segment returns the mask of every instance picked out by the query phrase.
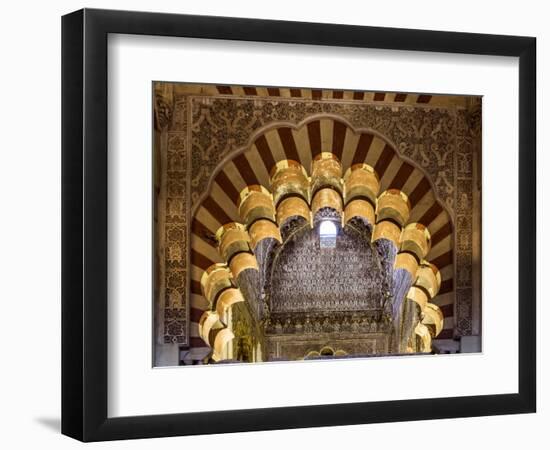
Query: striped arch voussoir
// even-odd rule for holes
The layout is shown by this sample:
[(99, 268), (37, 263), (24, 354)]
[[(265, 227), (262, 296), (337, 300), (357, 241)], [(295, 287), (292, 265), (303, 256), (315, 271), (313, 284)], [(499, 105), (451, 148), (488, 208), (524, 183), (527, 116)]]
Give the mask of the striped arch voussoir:
[[(254, 137), (249, 146), (222, 164), (212, 178), (209, 190), (195, 208), (192, 239), (192, 277), (198, 280), (220, 277), (215, 283), (208, 281), (208, 292), (203, 292), (209, 306), (205, 311), (223, 317), (226, 311), (217, 311), (212, 292), (219, 296), (222, 288), (239, 290), (239, 275), (248, 270), (259, 270), (255, 255), (258, 246), (267, 239), (280, 244), (296, 226), (308, 223), (312, 227), (321, 211), (330, 211), (341, 220), (343, 225), (360, 223), (371, 231), (372, 241), (385, 240), (390, 241), (397, 251), (395, 267), (409, 272), (415, 281), (406, 298), (417, 303), (436, 331), (434, 337), (443, 329), (443, 321), (432, 315), (432, 304), (437, 308), (437, 294), (442, 284), (452, 286), (453, 261), (451, 216), (438, 200), (431, 184), (424, 172), (411, 161), (401, 156), (387, 139), (372, 131), (354, 129), (342, 119), (328, 116), (310, 119), (298, 125), (282, 124), (270, 127)], [(223, 342), (230, 342), (229, 333), (224, 333)], [(229, 310), (235, 302), (223, 302)], [(212, 347), (215, 343), (204, 338), (200, 336)]]

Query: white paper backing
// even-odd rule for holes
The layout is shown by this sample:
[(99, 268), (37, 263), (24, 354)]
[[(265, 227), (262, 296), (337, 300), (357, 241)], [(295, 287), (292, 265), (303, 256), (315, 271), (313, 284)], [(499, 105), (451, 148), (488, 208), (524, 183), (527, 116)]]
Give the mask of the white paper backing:
[[(518, 67), (516, 58), (387, 51), (133, 36), (110, 35), (109, 40), (109, 405), (108, 416), (154, 414), (233, 409), (491, 394), (517, 392), (518, 374), (517, 344), (518, 152)], [(355, 360), (244, 365), (198, 366), (152, 369), (152, 232), (151, 143), (152, 123), (151, 80), (351, 89), (363, 90), (469, 94), (483, 95), (483, 273), (482, 277), (483, 353)]]

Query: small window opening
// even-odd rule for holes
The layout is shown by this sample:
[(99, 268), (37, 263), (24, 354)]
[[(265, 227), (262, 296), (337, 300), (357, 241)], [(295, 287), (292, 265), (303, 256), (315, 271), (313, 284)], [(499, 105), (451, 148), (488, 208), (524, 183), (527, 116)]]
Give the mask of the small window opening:
[(320, 223), (319, 229), (320, 243), (320, 248), (334, 248), (336, 245), (337, 228), (335, 223), (330, 220), (325, 220)]

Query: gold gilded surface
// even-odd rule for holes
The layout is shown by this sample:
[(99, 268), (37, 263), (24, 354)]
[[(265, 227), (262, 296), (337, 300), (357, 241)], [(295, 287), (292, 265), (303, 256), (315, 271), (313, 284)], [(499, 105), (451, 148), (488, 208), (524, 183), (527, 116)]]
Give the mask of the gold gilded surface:
[(271, 238), (276, 240), (281, 243), (282, 239), (278, 226), (269, 220), (261, 219), (256, 221), (250, 226), (249, 230), (249, 234), (251, 238), (251, 245), (254, 250), (260, 241), (264, 239)]
[(421, 346), (418, 350), (421, 352), (428, 353), (432, 351), (431, 342), (432, 340), (431, 335), (427, 327), (419, 322), (415, 329), (415, 334), (420, 337), (421, 342)]
[(235, 230), (240, 231), (246, 231), (244, 225), (237, 222), (230, 222), (218, 228), (216, 232), (216, 238), (218, 242), (222, 240), (224, 237), (224, 235), (231, 231)]
[(230, 358), (228, 345), (234, 337), (233, 333), (229, 328), (224, 328), (219, 331), (215, 336), (213, 346), (214, 351), (212, 357), (215, 361), (219, 361)]
[(408, 253), (399, 253), (396, 258), (394, 267), (397, 269), (402, 269), (407, 270), (413, 277), (416, 272), (418, 267), (418, 263), (415, 257)]
[(398, 190), (391, 189), (384, 192), (378, 197), (377, 210), (377, 220), (392, 220), (399, 224), (403, 227), (406, 223), (409, 217), (410, 211), (410, 206), (406, 194)]
[(312, 213), (314, 217), (318, 211), (322, 208), (330, 208), (335, 210), (341, 214), (342, 212), (342, 199), (339, 193), (331, 188), (324, 188), (318, 191), (317, 191), (312, 201)]
[(356, 197), (362, 197), (367, 198), (371, 201), (373, 205), (376, 205), (378, 193), (380, 188), (378, 176), (372, 167), (366, 164), (355, 164), (348, 169), (344, 177), (345, 197), (346, 204)]
[(218, 230), (217, 235), (219, 242), (218, 250), (223, 259), (227, 262), (234, 255), (237, 253), (250, 250), (250, 236), (242, 224), (233, 223), (231, 224), (225, 225)]
[(215, 264), (205, 271), (201, 279), (201, 286), (203, 295), (211, 305), (212, 304), (219, 292), (224, 289), (232, 286), (232, 274), (228, 267), (224, 264)]
[(229, 288), (223, 291), (222, 291), (217, 300), (216, 307), (216, 311), (220, 319), (223, 323), (227, 325), (228, 320), (226, 315), (227, 311), (232, 305), (236, 303), (245, 301), (240, 289), (236, 288)]
[(298, 195), (308, 202), (310, 198), (309, 190), (310, 188), (310, 183), (306, 172), (302, 165), (295, 161), (291, 160), (286, 160), (278, 162), (272, 171), (271, 182), (274, 204), (278, 207), (280, 201), (289, 195)]
[(424, 312), (424, 316), (422, 322), (424, 324), (429, 324), (434, 325), (435, 329), (435, 336), (439, 335), (443, 328), (444, 322), (444, 317), (442, 312), (438, 306), (432, 303), (427, 303)]
[(250, 253), (238, 253), (231, 259), (230, 263), (230, 268), (234, 278), (238, 278), (239, 274), (243, 271), (247, 269), (253, 269), (258, 270), (258, 266), (257, 261), (254, 255)]
[(202, 315), (199, 322), (199, 335), (204, 341), (210, 345), (209, 336), (210, 332), (219, 321), (219, 317), (217, 312), (206, 310)]
[(381, 239), (385, 239), (390, 240), (394, 244), (397, 249), (400, 245), (401, 229), (398, 225), (390, 221), (383, 221), (376, 224), (374, 228), (373, 237), (373, 242)]
[(429, 299), (425, 291), (416, 286), (412, 286), (409, 290), (406, 297), (409, 300), (416, 302), (419, 306), (421, 311), (425, 311), (424, 310)]
[(238, 209), (239, 215), (246, 225), (248, 226), (254, 221), (262, 218), (274, 221), (275, 219), (275, 209), (271, 193), (265, 187), (256, 185), (257, 186), (247, 186), (240, 194), (240, 199)]
[(344, 219), (346, 224), (350, 220), (355, 217), (359, 217), (365, 220), (373, 227), (375, 223), (375, 212), (374, 208), (370, 202), (365, 200), (359, 199), (348, 202), (344, 211)]
[(311, 194), (313, 198), (319, 189), (330, 187), (343, 195), (342, 166), (338, 158), (333, 153), (324, 152), (317, 155), (314, 159), (312, 163), (311, 188)]
[(434, 298), (437, 294), (440, 288), (441, 284), (441, 276), (439, 270), (432, 264), (424, 260), (417, 271), (417, 279), (415, 284), (425, 289), (429, 294), (430, 298)]
[(406, 226), (403, 231), (402, 238), (401, 251), (413, 252), (417, 257), (419, 261), (423, 260), (430, 250), (430, 234), (428, 230), (424, 225), (417, 223), (411, 223)]
[(297, 216), (304, 217), (309, 223), (311, 220), (311, 213), (309, 207), (307, 203), (303, 198), (297, 197), (288, 197), (281, 201), (277, 208), (277, 222), (281, 227), (289, 218)]

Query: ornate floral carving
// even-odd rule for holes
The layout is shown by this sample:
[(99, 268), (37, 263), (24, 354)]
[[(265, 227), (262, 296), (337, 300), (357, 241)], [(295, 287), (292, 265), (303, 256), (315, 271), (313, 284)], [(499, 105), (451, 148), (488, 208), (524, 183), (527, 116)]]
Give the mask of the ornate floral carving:
[(343, 351), (347, 354), (368, 356), (387, 352), (389, 343), (387, 336), (380, 334), (373, 334), (359, 338), (348, 336), (343, 336), (337, 337), (326, 335), (321, 335), (314, 338), (305, 336), (301, 338), (297, 336), (288, 337), (284, 336), (273, 336), (268, 338), (268, 356), (270, 360), (276, 360), (283, 354), (285, 359), (296, 360), (303, 359), (310, 351), (318, 351), (324, 347), (329, 347)]
[(187, 154), (187, 135), (186, 102), (180, 99), (175, 101), (174, 114), (166, 117), (170, 121), (167, 132), (166, 159), (166, 165), (164, 182), (165, 190), (164, 203), (160, 205), (159, 211), (164, 213), (164, 227), (162, 231), (164, 238), (164, 284), (165, 288), (164, 303), (164, 343), (175, 343), (187, 346), (189, 342), (188, 317), (188, 273), (187, 269), (188, 249), (188, 196), (187, 177), (188, 173)]
[(383, 271), (377, 252), (370, 244), (370, 240), (365, 240), (351, 228), (345, 228), (340, 231), (334, 248), (326, 249), (320, 247), (318, 233), (307, 225), (292, 236), (279, 250), (275, 256), (271, 278), (271, 311), (300, 312), (324, 311), (367, 310), (382, 311), (386, 300), (384, 286), (388, 286), (391, 280), (383, 278), (387, 273), (391, 277), (391, 272)]
[(455, 198), (456, 207), (455, 216), (456, 229), (455, 233), (456, 269), (456, 292), (455, 296), (456, 308), (456, 325), (455, 334), (460, 335), (468, 335), (472, 333), (472, 311), (473, 293), (472, 289), (473, 275), (472, 259), (473, 207), (474, 174), (473, 169), (475, 150), (479, 151), (481, 127), (481, 103), (476, 103), (470, 108), (457, 111), (456, 139), (457, 145), (456, 157), (457, 161), (457, 174)]
[(248, 143), (251, 133), (272, 122), (283, 121), (296, 124), (313, 114), (329, 113), (338, 115), (346, 119), (356, 128), (368, 128), (379, 132), (392, 140), (402, 154), (417, 162), (431, 177), (435, 184), (437, 193), (452, 211), (454, 207), (454, 201), (456, 114), (454, 110), (442, 108), (431, 108), (380, 106), (355, 102), (345, 103), (334, 103), (301, 99), (263, 99), (259, 98), (241, 99), (202, 97), (192, 97), (192, 170), (191, 197), (193, 205), (205, 190), (210, 175), (222, 159)]
[(172, 98), (172, 86), (164, 83), (157, 83), (155, 87), (154, 98), (155, 104), (155, 127), (160, 131), (166, 128), (169, 124), (171, 120), (173, 111)]

